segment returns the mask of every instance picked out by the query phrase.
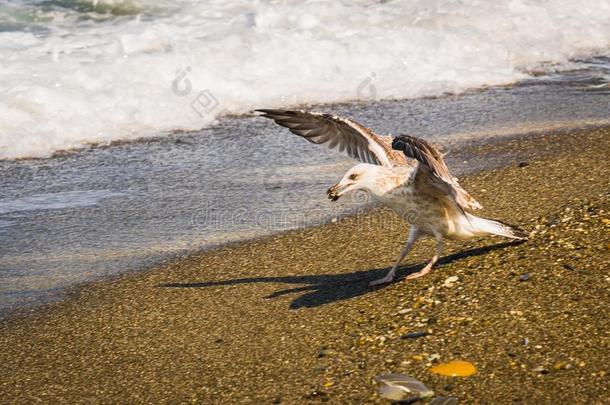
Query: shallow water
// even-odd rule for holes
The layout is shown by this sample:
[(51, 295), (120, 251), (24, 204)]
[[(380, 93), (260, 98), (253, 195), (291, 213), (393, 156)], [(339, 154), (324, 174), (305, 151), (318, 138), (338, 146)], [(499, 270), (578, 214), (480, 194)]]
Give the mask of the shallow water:
[[(184, 254), (229, 241), (257, 237), (282, 230), (318, 224), (367, 204), (367, 195), (357, 194), (333, 204), (326, 199), (325, 190), (337, 181), (353, 161), (337, 153), (309, 144), (268, 120), (252, 116), (223, 119), (215, 128), (193, 133), (179, 133), (151, 140), (83, 150), (49, 159), (0, 161), (0, 311), (36, 304), (59, 297), (66, 286), (129, 270), (144, 268), (171, 256)], [(472, 160), (460, 150), (465, 144), (506, 135), (610, 123), (609, 100), (610, 90), (598, 84), (605, 83), (607, 58), (600, 63), (592, 59), (587, 69), (528, 80), (516, 86), (491, 88), (455, 96), (395, 101), (378, 101), (311, 107), (352, 117), (381, 133), (411, 133), (431, 139), (450, 150), (449, 163), (458, 175), (514, 162), (524, 158), (518, 153)]]

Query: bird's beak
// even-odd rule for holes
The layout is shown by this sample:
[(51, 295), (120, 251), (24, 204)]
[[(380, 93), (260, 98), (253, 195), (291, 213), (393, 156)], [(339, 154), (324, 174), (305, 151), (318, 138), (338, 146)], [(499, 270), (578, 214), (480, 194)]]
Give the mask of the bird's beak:
[(341, 197), (342, 193), (342, 192), (345, 188), (346, 187), (339, 184), (336, 184), (328, 189), (327, 192), (328, 198), (333, 202), (337, 200)]

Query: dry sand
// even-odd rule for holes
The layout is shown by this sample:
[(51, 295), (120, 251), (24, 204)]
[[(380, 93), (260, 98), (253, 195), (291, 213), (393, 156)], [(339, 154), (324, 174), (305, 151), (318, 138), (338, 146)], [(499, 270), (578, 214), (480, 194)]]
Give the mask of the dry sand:
[[(529, 404), (588, 403), (610, 404), (610, 236), (610, 166), (610, 129), (594, 129), (483, 146), (508, 153), (517, 150), (530, 156), (525, 163), (464, 178), (461, 183), (486, 207), (482, 214), (537, 231), (529, 242), (514, 245), (495, 238), (450, 244), (440, 266), (426, 277), (370, 289), (367, 282), (383, 275), (396, 257), (407, 233), (406, 226), (385, 209), (345, 219), (336, 223), (226, 247), (176, 260), (154, 269), (74, 289), (69, 298), (31, 313), (16, 314), (0, 324), (0, 397), (3, 403), (311, 403), (388, 403), (378, 396), (373, 378), (380, 373), (395, 372), (416, 376), (440, 395), (453, 395), (463, 403), (525, 403)], [(479, 371), (468, 378), (439, 377), (427, 371), (433, 363), (457, 359), (473, 362)], [(398, 274), (402, 277), (420, 267), (432, 252), (432, 242), (419, 243)], [(430, 332), (420, 338), (402, 338), (410, 332)], [(459, 278), (450, 286), (443, 286), (450, 275)]]

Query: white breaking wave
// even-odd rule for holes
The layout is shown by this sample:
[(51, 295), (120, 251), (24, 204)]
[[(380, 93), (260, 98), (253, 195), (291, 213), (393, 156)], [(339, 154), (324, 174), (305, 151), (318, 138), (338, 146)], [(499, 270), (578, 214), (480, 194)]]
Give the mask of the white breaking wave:
[(177, 129), (197, 129), (210, 125), (222, 114), (247, 112), (251, 109), (360, 99), (407, 98), (459, 92), (469, 88), (509, 83), (527, 77), (527, 71), (548, 66), (569, 66), (569, 59), (597, 54), (608, 54), (610, 47), (610, 0), (522, 0), (500, 1), (475, 0), (363, 1), (205, 1), (189, 0), (159, 1), (79, 0), (20, 4), (17, 0), (0, 0), (0, 158), (46, 157), (56, 151), (100, 143), (158, 135)]

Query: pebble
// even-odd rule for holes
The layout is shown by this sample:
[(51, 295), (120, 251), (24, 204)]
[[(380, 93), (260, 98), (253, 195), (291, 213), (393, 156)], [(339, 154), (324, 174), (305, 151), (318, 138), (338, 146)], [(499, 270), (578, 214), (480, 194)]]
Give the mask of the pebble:
[(529, 280), (531, 276), (530, 273), (524, 273), (519, 276), (519, 280), (521, 281), (525, 281)]
[(428, 362), (432, 362), (437, 361), (441, 358), (440, 354), (436, 353), (433, 354), (429, 355), (428, 355), (426, 359)]
[(320, 358), (325, 357), (334, 356), (338, 354), (338, 352), (332, 349), (324, 348), (319, 351), (318, 356)]
[(319, 399), (323, 401), (328, 400), (328, 394), (325, 392), (321, 390), (314, 390), (305, 396), (308, 399)]
[(443, 286), (447, 288), (449, 288), (453, 287), (454, 283), (458, 281), (459, 279), (459, 277), (455, 276), (450, 276), (443, 282)]
[(532, 369), (532, 371), (537, 372), (541, 374), (548, 374), (548, 369), (542, 366), (535, 367), (537, 368)]
[(555, 363), (553, 367), (554, 370), (565, 370), (573, 368), (572, 364), (569, 363), (564, 361), (559, 361)]
[(334, 387), (334, 382), (330, 380), (328, 381), (327, 381), (323, 384), (324, 388), (328, 388), (327, 389), (332, 387), (333, 385)]

